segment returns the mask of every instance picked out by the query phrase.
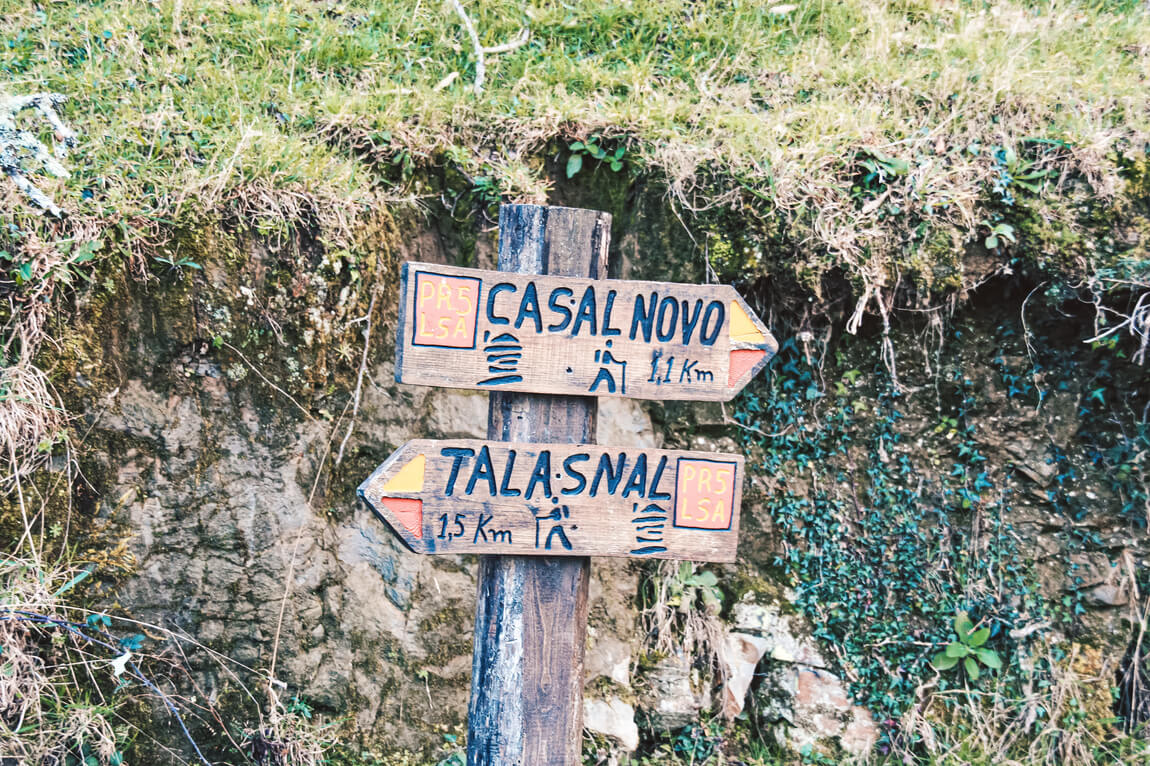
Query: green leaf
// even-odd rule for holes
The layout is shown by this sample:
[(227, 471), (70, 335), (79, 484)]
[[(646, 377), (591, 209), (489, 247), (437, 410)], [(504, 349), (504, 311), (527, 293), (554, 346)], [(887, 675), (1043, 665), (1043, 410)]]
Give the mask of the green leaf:
[(710, 571), (702, 571), (695, 578), (695, 584), (710, 587), (717, 585), (718, 579), (714, 572)]
[(951, 669), (956, 665), (958, 661), (956, 658), (950, 657), (944, 652), (940, 652), (933, 658), (932, 663), (933, 667), (939, 671)]
[(981, 648), (976, 650), (977, 655), (982, 664), (994, 670), (999, 670), (1002, 666), (1002, 662), (997, 652), (985, 648)]
[(77, 254), (73, 261), (74, 264), (79, 264), (93, 259), (96, 253), (103, 245), (102, 240), (91, 240), (82, 244), (78, 250)]
[(959, 638), (964, 641), (969, 638), (970, 634), (974, 630), (974, 626), (969, 617), (967, 611), (959, 611), (954, 620), (954, 629)]
[(105, 629), (111, 626), (111, 620), (107, 615), (96, 613), (87, 615), (85, 622), (90, 628), (97, 630), (101, 629), (101, 624)]
[(1013, 226), (1006, 224), (1000, 224), (995, 227), (995, 232), (1012, 243), (1016, 243)]
[(957, 658), (966, 657), (970, 652), (966, 645), (960, 642), (952, 642), (946, 647), (945, 652), (948, 657)]
[(91, 575), (94, 565), (90, 565), (89, 567), (82, 571), (57, 590), (53, 595), (57, 597), (67, 592)]
[(577, 141), (569, 145), (569, 149), (573, 152), (577, 152), (584, 149), (585, 145), (581, 141)]
[(980, 647), (986, 643), (990, 635), (990, 629), (985, 627), (976, 631), (972, 634), (967, 642), (970, 647)]
[(569, 158), (566, 165), (566, 174), (567, 178), (571, 178), (581, 170), (583, 162), (582, 154), (572, 154)]
[(127, 651), (137, 651), (143, 647), (146, 636), (142, 634), (135, 634), (118, 639), (118, 643), (121, 648)]
[(610, 165), (611, 170), (615, 172), (619, 172), (623, 167), (623, 163), (617, 160), (613, 160)]
[(984, 243), (987, 249), (994, 249), (998, 247), (998, 239), (995, 235), (991, 235), (986, 238)]
[(968, 675), (972, 681), (977, 681), (980, 675), (978, 665), (972, 657), (968, 657), (963, 661), (963, 665)]

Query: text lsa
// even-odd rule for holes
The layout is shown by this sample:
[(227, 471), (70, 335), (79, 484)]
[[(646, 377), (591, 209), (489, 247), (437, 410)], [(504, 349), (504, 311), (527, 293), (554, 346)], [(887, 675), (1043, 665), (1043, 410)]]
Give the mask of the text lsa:
[(474, 344), (475, 332), (474, 314), (481, 285), (480, 279), (464, 277), (441, 277), (420, 273), (416, 275), (417, 299), (417, 319), (415, 337), (416, 342), (455, 347), (469, 347)]
[(569, 497), (584, 495), (590, 497), (605, 495), (651, 499), (671, 499), (670, 493), (660, 490), (660, 483), (667, 468), (668, 458), (662, 455), (656, 465), (648, 467), (647, 454), (641, 453), (633, 458), (625, 452), (601, 454), (596, 462), (585, 452), (570, 454), (563, 458), (561, 467), (552, 465), (551, 450), (540, 450), (532, 464), (516, 466), (517, 452), (513, 449), (497, 454), (494, 459), (488, 447), (484, 446), (477, 451), (471, 448), (449, 447), (441, 449), (441, 455), (453, 459), (443, 488), (444, 496), (453, 496), (456, 492), (470, 497), (478, 490), (480, 494), (492, 497), (554, 498), (558, 495)]
[(678, 341), (689, 346), (697, 331), (699, 342), (705, 346), (714, 346), (724, 324), (726, 310), (723, 301), (697, 298), (692, 301), (681, 300), (652, 291), (649, 296), (636, 295), (632, 306), (623, 308), (622, 323), (615, 324), (615, 305), (618, 292), (614, 289), (604, 289), (605, 297), (600, 301), (595, 286), (587, 286), (577, 302), (572, 289), (565, 287), (554, 287), (542, 302), (534, 282), (529, 282), (521, 292), (515, 284), (501, 281), (490, 288), (486, 302), (486, 319), (493, 325), (513, 325), (517, 330), (526, 325), (537, 333), (569, 333), (572, 338), (581, 335), (609, 337), (622, 335), (625, 328), (630, 341), (640, 338), (646, 343)]

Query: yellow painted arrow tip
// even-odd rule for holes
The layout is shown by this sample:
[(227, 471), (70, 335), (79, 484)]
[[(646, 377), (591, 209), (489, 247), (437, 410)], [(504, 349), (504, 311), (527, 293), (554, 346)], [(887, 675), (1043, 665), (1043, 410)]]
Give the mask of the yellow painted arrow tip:
[(424, 454), (419, 454), (405, 465), (390, 479), (382, 487), (381, 493), (417, 493), (422, 491), (426, 464), (426, 458)]
[(738, 301), (733, 300), (730, 304), (730, 310), (729, 337), (732, 342), (755, 344), (765, 344), (765, 337), (748, 314), (742, 307)]

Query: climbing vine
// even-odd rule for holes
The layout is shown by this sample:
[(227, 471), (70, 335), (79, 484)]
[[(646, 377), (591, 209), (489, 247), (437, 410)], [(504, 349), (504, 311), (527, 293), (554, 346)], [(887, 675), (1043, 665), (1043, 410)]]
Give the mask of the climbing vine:
[[(956, 371), (948, 382), (959, 397), (955, 415), (940, 421), (938, 429), (958, 436), (951, 469), (943, 480), (929, 480), (904, 440), (902, 398), (887, 385), (872, 405), (836, 394), (820, 414), (812, 404), (823, 399), (815, 373), (793, 344), (784, 344), (770, 385), (745, 397), (737, 417), (745, 423), (763, 422), (788, 433), (776, 439), (747, 438), (762, 454), (760, 468), (765, 475), (803, 478), (783, 480), (772, 498), (771, 513), (784, 538), (784, 551), (775, 561), (796, 585), (797, 605), (814, 621), (815, 635), (834, 648), (856, 698), (875, 712), (889, 737), (898, 735), (898, 720), (917, 699), (917, 689), (932, 676), (930, 658), (951, 640), (950, 625), (957, 611), (966, 611), (990, 630), (989, 646), (1008, 650), (1005, 629), (1041, 617), (1041, 607), (1001, 513), (1006, 495), (991, 482), (968, 415), (974, 403), (967, 380)], [(968, 521), (975, 512), (983, 518), (982, 529), (973, 532)], [(958, 680), (944, 674), (937, 682), (941, 689)], [(872, 375), (882, 380), (881, 366)]]
[[(1136, 528), (1145, 524), (1145, 482), (1139, 467), (1146, 451), (1146, 421), (1133, 407), (1138, 397), (1123, 393), (1131, 366), (1110, 348), (1062, 343), (1050, 322), (1024, 327), (1016, 317), (1002, 317), (992, 328), (951, 327), (932, 369), (917, 371), (926, 384), (909, 396), (895, 387), (880, 359), (848, 345), (819, 350), (831, 363), (793, 339), (783, 344), (769, 380), (748, 390), (738, 401), (735, 416), (756, 472), (768, 481), (767, 509), (780, 537), (775, 564), (794, 589), (796, 606), (812, 621), (815, 634), (835, 657), (856, 701), (868, 707), (883, 727), (881, 748), (914, 749), (922, 734), (904, 723), (932, 693), (953, 709), (974, 693), (993, 694), (1021, 717), (1023, 685), (1037, 676), (1048, 678), (1070, 657), (1063, 649), (1047, 650), (1051, 627), (1076, 635), (1086, 608), (1077, 553), (1101, 550), (1104, 544), (1095, 526), (1081, 521), (1093, 503), (1083, 491), (1085, 471), (1102, 471), (1116, 500), (1105, 505)], [(990, 451), (1003, 435), (985, 432), (998, 417), (1045, 418), (1048, 401), (1056, 394), (1062, 402), (1077, 400), (1078, 426), (1070, 441), (1050, 439), (1043, 454), (1025, 456), (1050, 483), (1039, 491), (1016, 464)], [(1067, 573), (1064, 584), (1045, 582), (1036, 569), (1038, 554), (1014, 525), (1037, 501), (1048, 515), (1060, 547), (1054, 566)], [(953, 626), (969, 614), (968, 635), (997, 660), (971, 670), (961, 663), (932, 665), (932, 659), (964, 638)], [(984, 352), (999, 376), (993, 381), (971, 379), (967, 334), (993, 342)], [(1056, 713), (1039, 708), (1036, 720)]]

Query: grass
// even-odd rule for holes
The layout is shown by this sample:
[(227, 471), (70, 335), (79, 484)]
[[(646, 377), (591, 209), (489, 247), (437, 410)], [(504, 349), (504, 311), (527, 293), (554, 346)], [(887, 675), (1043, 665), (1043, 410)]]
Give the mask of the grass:
[[(486, 88), (472, 93), (476, 55), (452, 7), (440, 2), (286, 2), (239, 4), (218, 0), (30, 4), (0, 1), (0, 66), (12, 91), (57, 91), (72, 97), (65, 116), (84, 136), (71, 179), (54, 189), (67, 211), (122, 227), (122, 238), (156, 242), (164, 228), (226, 217), (268, 232), (279, 232), (294, 218), (314, 221), (331, 240), (345, 241), (355, 213), (390, 196), (418, 198), (427, 189), (378, 162), (449, 156), (471, 175), (495, 179), (506, 200), (543, 201), (551, 181), (542, 159), (552, 141), (598, 134), (626, 147), (627, 162), (666, 181), (681, 207), (697, 210), (729, 204), (759, 215), (808, 213), (812, 256), (881, 283), (883, 262), (871, 260), (897, 244), (891, 219), (913, 211), (972, 236), (979, 230), (979, 207), (996, 172), (990, 146), (1021, 150), (1027, 140), (1066, 142), (1065, 151), (1038, 160), (1039, 166), (1086, 179), (1102, 198), (1121, 187), (1116, 151), (1137, 150), (1150, 132), (1146, 82), (1150, 69), (1150, 20), (1140, 3), (1011, 3), (827, 1), (797, 5), (760, 2), (471, 2), (464, 5), (484, 46), (497, 46), (528, 30), (526, 45), (486, 57)], [(866, 154), (899, 160), (868, 205), (851, 196)]]
[(74, 631), (64, 626), (71, 625), (63, 596), (91, 572), (45, 567), (35, 555), (22, 558), (7, 556), (0, 560), (0, 643), (4, 647), (0, 689), (0, 752), (23, 763), (84, 763), (89, 756), (93, 764), (118, 766), (123, 760), (121, 749), (128, 737), (114, 717), (114, 706), (107, 691), (111, 674), (107, 672), (107, 661), (115, 658), (116, 651), (108, 653), (75, 637), (95, 626), (79, 624)]
[[(242, 762), (262, 766), (320, 766), (334, 743), (338, 725), (313, 719), (312, 710), (297, 697), (285, 700), (269, 684), (266, 703), (261, 704), (240, 678), (254, 675), (253, 670), (219, 655), (177, 631), (78, 606), (85, 599), (76, 592), (107, 573), (93, 562), (81, 568), (77, 552), (56, 558), (43, 556), (43, 542), (30, 527), (16, 550), (0, 557), (0, 757), (21, 763), (72, 766), (123, 766), (136, 744), (143, 743), (152, 753), (162, 753), (166, 763), (209, 764), (192, 731), (231, 744), (223, 749)], [(202, 652), (251, 702), (244, 709), (251, 719), (237, 719), (236, 709), (224, 714), (214, 693), (206, 695), (189, 671), (189, 656)], [(161, 720), (178, 732), (172, 741), (165, 732), (140, 726), (141, 720), (153, 725)], [(180, 695), (175, 688), (192, 688), (193, 695)]]

